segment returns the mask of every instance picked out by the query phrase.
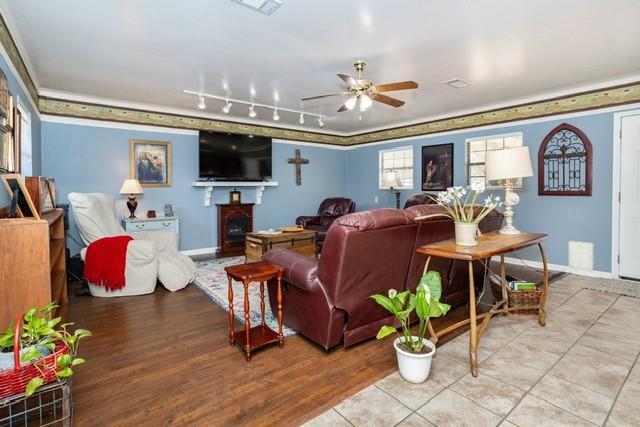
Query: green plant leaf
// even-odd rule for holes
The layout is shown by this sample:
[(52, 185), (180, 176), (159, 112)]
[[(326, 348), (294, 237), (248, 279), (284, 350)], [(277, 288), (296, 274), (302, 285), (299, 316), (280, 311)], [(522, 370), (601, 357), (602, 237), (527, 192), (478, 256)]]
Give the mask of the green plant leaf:
[(58, 324), (60, 323), (61, 319), (61, 317), (57, 317), (52, 319), (47, 322), (48, 327), (53, 328)]
[(71, 365), (74, 366), (80, 365), (85, 363), (86, 362), (85, 359), (81, 358), (74, 358)]
[(29, 397), (35, 393), (39, 387), (41, 387), (44, 383), (44, 382), (43, 378), (39, 377), (33, 377), (27, 384), (25, 392), (26, 396)]
[(67, 367), (61, 370), (56, 373), (57, 377), (61, 378), (65, 378), (70, 377), (73, 375), (73, 371), (71, 368)]
[(397, 311), (392, 301), (392, 300), (385, 296), (379, 294), (375, 294), (370, 296), (370, 298), (374, 299), (377, 303), (383, 307), (391, 313), (395, 315)]
[(396, 333), (396, 328), (395, 328), (391, 326), (382, 326), (376, 336), (377, 339), (382, 339), (389, 335)]
[(92, 336), (92, 335), (91, 331), (84, 329), (77, 329), (74, 334), (80, 338), (83, 338)]
[(429, 303), (426, 298), (426, 294), (423, 290), (419, 290), (416, 294), (416, 313), (418, 317), (422, 320), (426, 319), (429, 314)]
[(431, 295), (430, 294), (431, 301), (439, 301), (441, 297), (442, 291), (441, 277), (439, 272), (435, 271), (430, 271), (423, 277), (430, 291)]
[(34, 360), (40, 359), (42, 357), (40, 352), (38, 348), (34, 346), (28, 348), (27, 349), (21, 356), (20, 361), (23, 362), (28, 362)]
[(37, 311), (36, 308), (30, 308), (24, 316), (24, 321), (28, 323), (31, 322)]
[(59, 307), (55, 302), (51, 302), (42, 308), (40, 310), (43, 314), (47, 314), (51, 312)]
[(72, 361), (72, 356), (68, 354), (63, 354), (65, 355), (60, 356), (57, 362), (58, 367), (63, 369), (71, 365)]

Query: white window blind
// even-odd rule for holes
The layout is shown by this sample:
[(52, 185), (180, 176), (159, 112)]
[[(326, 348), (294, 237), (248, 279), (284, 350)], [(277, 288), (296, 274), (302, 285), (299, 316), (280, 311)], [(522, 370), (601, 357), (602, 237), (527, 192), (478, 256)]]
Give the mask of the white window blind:
[(397, 172), (401, 179), (403, 184), (401, 188), (404, 189), (413, 189), (413, 149), (412, 145), (407, 147), (401, 147), (392, 149), (382, 150), (379, 153), (379, 189), (385, 189), (389, 187), (383, 187), (383, 179), (386, 173), (393, 171)]
[[(522, 133), (512, 133), (514, 134), (497, 135), (478, 138), (471, 138), (466, 140), (467, 181), (467, 185), (471, 185), (477, 183), (485, 183), (485, 156), (487, 151), (522, 146), (523, 142)], [(495, 188), (499, 187), (499, 183), (495, 181), (486, 182), (487, 187), (491, 187)], [(518, 188), (522, 188), (522, 178), (518, 178), (514, 183), (514, 187)]]

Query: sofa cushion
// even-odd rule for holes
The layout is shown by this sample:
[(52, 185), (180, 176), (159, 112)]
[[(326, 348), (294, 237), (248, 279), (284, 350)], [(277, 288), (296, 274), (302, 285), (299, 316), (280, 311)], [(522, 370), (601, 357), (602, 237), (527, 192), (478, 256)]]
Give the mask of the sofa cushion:
[(385, 208), (348, 214), (337, 219), (333, 224), (354, 228), (361, 231), (382, 229), (392, 227), (411, 224), (411, 220), (400, 210)]

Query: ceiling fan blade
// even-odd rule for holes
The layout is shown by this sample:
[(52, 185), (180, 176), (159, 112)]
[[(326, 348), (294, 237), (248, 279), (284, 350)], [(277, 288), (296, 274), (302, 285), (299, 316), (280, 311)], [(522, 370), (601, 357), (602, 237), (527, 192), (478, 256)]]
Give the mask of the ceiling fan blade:
[(342, 112), (350, 110), (346, 107), (346, 104), (344, 104), (336, 111), (338, 112)]
[(348, 75), (342, 74), (337, 74), (339, 78), (343, 80), (349, 87), (355, 86), (357, 85), (357, 81), (352, 77)]
[(399, 107), (405, 104), (405, 102), (398, 99), (387, 96), (382, 94), (376, 93), (375, 94), (371, 94), (370, 96), (373, 100), (395, 107)]
[(310, 96), (301, 98), (301, 101), (305, 101), (323, 98), (348, 94), (350, 92), (341, 92), (339, 93), (334, 93), (321, 95), (315, 96)]
[(398, 90), (417, 89), (419, 85), (413, 81), (405, 81), (401, 82), (397, 82), (377, 85), (376, 86), (377, 91), (380, 92), (394, 91)]

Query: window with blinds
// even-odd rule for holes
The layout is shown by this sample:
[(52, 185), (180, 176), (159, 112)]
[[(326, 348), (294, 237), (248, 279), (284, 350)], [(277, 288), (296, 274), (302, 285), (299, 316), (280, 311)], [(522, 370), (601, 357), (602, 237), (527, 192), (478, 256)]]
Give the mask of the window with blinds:
[(401, 189), (413, 189), (413, 146), (409, 146), (405, 147), (402, 147), (384, 150), (379, 151), (379, 189), (389, 189), (383, 186), (383, 179), (386, 173), (392, 171), (397, 172), (401, 179), (403, 184)]
[[(522, 133), (514, 133), (510, 134), (489, 136), (480, 138), (471, 138), (466, 140), (467, 179), (467, 185), (471, 185), (476, 183), (485, 182), (485, 155), (487, 151), (522, 146), (523, 142)], [(496, 188), (500, 187), (500, 183), (496, 181), (490, 181), (485, 184), (489, 188)], [(522, 178), (518, 178), (514, 183), (514, 187), (518, 188), (522, 188)]]

